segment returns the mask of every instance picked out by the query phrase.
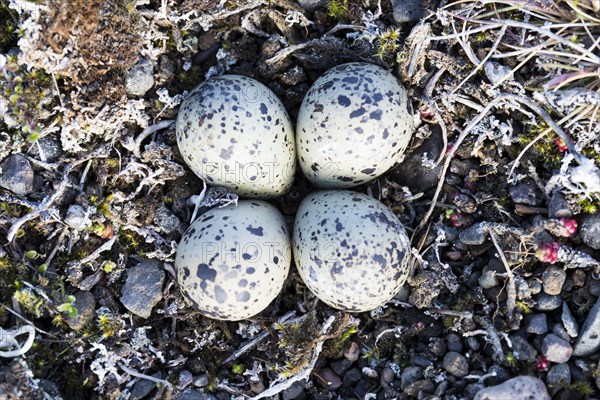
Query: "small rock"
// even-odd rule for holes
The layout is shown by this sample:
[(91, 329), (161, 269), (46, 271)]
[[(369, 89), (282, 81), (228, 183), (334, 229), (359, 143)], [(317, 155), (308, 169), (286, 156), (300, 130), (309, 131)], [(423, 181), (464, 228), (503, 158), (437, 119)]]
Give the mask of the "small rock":
[(548, 327), (547, 318), (546, 314), (530, 314), (525, 317), (524, 324), (524, 330), (529, 333), (538, 334), (544, 334), (548, 332)]
[(552, 265), (545, 269), (542, 275), (542, 281), (543, 289), (546, 294), (553, 295), (559, 295), (561, 291), (567, 275), (564, 269), (557, 266)]
[(540, 280), (536, 278), (533, 278), (526, 281), (530, 289), (531, 293), (531, 295), (535, 295), (541, 292), (542, 288), (542, 284)]
[(571, 373), (568, 364), (556, 364), (551, 367), (548, 372), (546, 376), (546, 382), (554, 394), (559, 388), (571, 383)]
[(153, 222), (164, 232), (168, 234), (178, 229), (181, 223), (179, 219), (163, 204), (162, 204), (155, 210)]
[(344, 374), (343, 381), (343, 386), (346, 387), (351, 387), (355, 386), (357, 382), (361, 379), (362, 375), (360, 369), (356, 368), (353, 368), (349, 370)]
[(532, 292), (527, 282), (524, 278), (519, 275), (515, 275), (514, 277), (515, 287), (517, 293), (517, 299), (521, 300), (528, 299), (532, 296)]
[(554, 310), (560, 307), (562, 303), (562, 298), (557, 295), (549, 295), (545, 293), (540, 293), (535, 296), (536, 303), (533, 308), (537, 311), (549, 311)]
[(489, 289), (496, 286), (500, 284), (500, 281), (496, 275), (496, 272), (491, 270), (484, 270), (479, 280), (479, 285), (484, 289)]
[(467, 337), (466, 340), (466, 342), (468, 346), (471, 350), (475, 351), (479, 350), (480, 346), (480, 344), (478, 340), (474, 337)]
[(28, 194), (33, 190), (34, 184), (34, 171), (28, 159), (24, 155), (17, 153), (6, 159), (0, 166), (0, 187), (8, 190), (18, 195), (23, 196)]
[(561, 363), (566, 363), (570, 359), (573, 352), (573, 348), (568, 342), (553, 334), (549, 334), (544, 337), (541, 348), (541, 351), (544, 355), (550, 362)]
[(67, 316), (65, 321), (73, 331), (78, 331), (82, 329), (92, 321), (95, 315), (95, 297), (90, 291), (79, 291), (74, 294), (75, 300), (74, 305), (78, 313), (76, 317), (72, 318)]
[(191, 372), (187, 370), (181, 370), (179, 374), (179, 378), (178, 382), (177, 387), (179, 390), (183, 390), (193, 382), (193, 377)]
[(423, 378), (423, 370), (421, 367), (413, 366), (409, 366), (404, 369), (401, 374), (401, 388), (403, 389), (415, 382)]
[(193, 383), (194, 386), (197, 387), (201, 388), (207, 386), (209, 383), (209, 377), (205, 373), (194, 378)]
[(323, 8), (327, 6), (327, 0), (298, 0), (298, 5), (305, 10), (309, 12), (313, 12), (319, 8)]
[(579, 330), (579, 326), (576, 320), (573, 316), (566, 302), (563, 302), (562, 313), (561, 318), (564, 326), (569, 336), (573, 338), (577, 337)]
[(393, 18), (396, 23), (404, 23), (413, 21), (417, 21), (422, 18), (423, 12), (422, 4), (420, 0), (392, 0), (393, 14)]
[(457, 377), (462, 377), (468, 375), (469, 367), (467, 359), (461, 354), (456, 352), (450, 351), (444, 356), (443, 363), (443, 368), (449, 373)]
[(339, 388), (342, 384), (342, 380), (332, 369), (328, 368), (322, 368), (317, 374), (320, 379), (317, 380), (323, 387), (329, 390), (333, 391)]
[(459, 233), (459, 238), (462, 243), (469, 245), (481, 245), (485, 242), (486, 236), (486, 232), (483, 227), (483, 223), (476, 223), (467, 228)]
[(515, 400), (529, 400), (533, 399), (538, 400), (551, 400), (550, 396), (543, 381), (537, 378), (530, 376), (519, 376), (506, 381), (499, 385), (485, 388), (481, 390), (475, 395), (474, 400), (504, 400), (508, 399)]
[(153, 74), (154, 66), (152, 62), (147, 59), (143, 59), (126, 74), (126, 90), (129, 95), (140, 97), (144, 96), (146, 92), (150, 90), (154, 84), (154, 78)]
[(330, 364), (331, 368), (337, 375), (342, 376), (346, 373), (347, 370), (351, 368), (352, 364), (352, 362), (344, 358), (342, 359), (336, 360), (331, 362)]
[(63, 153), (62, 147), (59, 139), (53, 135), (48, 135), (41, 138), (37, 141), (36, 145), (31, 147), (31, 155), (35, 157), (44, 162), (53, 163), (57, 161)]
[(506, 66), (494, 61), (489, 61), (484, 64), (484, 72), (486, 76), (490, 81), (494, 85), (498, 84), (507, 79), (509, 80), (512, 79), (512, 69), (508, 66)]
[(304, 390), (305, 383), (304, 379), (303, 381), (299, 381), (295, 382), (288, 388), (283, 391), (282, 396), (283, 400), (291, 400), (295, 399), (299, 397), (303, 394)]
[(600, 299), (599, 297), (594, 306), (590, 311), (579, 333), (579, 336), (575, 344), (574, 355), (579, 357), (584, 356), (588, 356), (593, 354), (600, 350)]
[(533, 206), (537, 206), (541, 204), (543, 200), (543, 194), (534, 182), (530, 181), (525, 181), (513, 186), (509, 187), (509, 193), (512, 199), (515, 203), (528, 205)]
[(353, 362), (357, 361), (360, 356), (360, 348), (358, 344), (356, 342), (352, 341), (351, 343), (350, 341), (350, 346), (348, 348), (344, 353), (344, 357), (348, 360), (352, 362)]
[(458, 353), (462, 353), (463, 347), (462, 340), (460, 336), (454, 333), (451, 333), (447, 335), (447, 345), (448, 351), (456, 352)]
[(395, 375), (393, 371), (390, 367), (385, 367), (382, 371), (381, 375), (380, 380), (381, 385), (385, 387), (387, 385), (394, 381), (395, 377)]
[(255, 394), (257, 394), (261, 393), (265, 390), (265, 386), (262, 380), (263, 379), (261, 379), (256, 382), (251, 382), (250, 386), (250, 390)]
[(162, 287), (165, 276), (165, 274), (159, 262), (155, 260), (144, 260), (136, 266), (131, 268), (127, 271), (127, 278), (122, 290), (122, 295), (120, 299), (123, 304), (128, 310), (137, 315), (144, 318), (150, 317), (153, 306), (159, 302), (162, 297)]
[(433, 361), (425, 357), (418, 355), (413, 355), (415, 356), (411, 356), (410, 360), (411, 364), (415, 365), (419, 367), (426, 368), (433, 365)]
[(589, 281), (588, 290), (591, 295), (595, 297), (600, 297), (600, 279), (596, 278), (592, 276)]
[[(156, 383), (149, 380), (144, 379), (140, 379), (133, 385), (130, 396), (130, 400), (138, 400), (142, 399), (148, 395), (149, 395), (151, 391), (157, 387)], [(151, 375), (152, 377), (160, 379), (161, 377), (161, 372), (157, 372)]]
[(178, 395), (175, 399), (176, 400), (216, 400), (218, 399), (214, 396), (210, 394), (197, 391), (193, 389), (186, 389)]
[(511, 336), (512, 348), (512, 353), (517, 360), (522, 361), (531, 362), (535, 361), (537, 355), (537, 351), (535, 349), (527, 340), (520, 336), (515, 335)]
[(430, 381), (426, 379), (422, 379), (414, 382), (409, 385), (403, 389), (404, 393), (415, 398), (421, 398), (420, 394), (428, 394), (432, 393), (435, 389), (434, 384)]
[(65, 218), (65, 223), (77, 231), (83, 231), (87, 227), (91, 225), (92, 223), (85, 209), (80, 205), (70, 205), (67, 211)]
[(430, 338), (429, 348), (433, 354), (437, 356), (437, 357), (441, 357), (447, 353), (448, 349), (446, 343), (442, 338), (432, 338), (431, 340)]
[(552, 195), (548, 204), (548, 217), (554, 219), (567, 218), (571, 218), (573, 214), (567, 201), (562, 193), (555, 191)]
[(552, 333), (562, 339), (568, 342), (571, 342), (571, 338), (562, 323), (555, 323), (552, 329)]
[(469, 384), (465, 387), (464, 394), (470, 399), (474, 397), (477, 393), (485, 387), (483, 383), (472, 383), (470, 384)]
[(583, 216), (579, 225), (579, 234), (583, 242), (588, 246), (594, 249), (600, 249), (600, 214), (592, 214)]

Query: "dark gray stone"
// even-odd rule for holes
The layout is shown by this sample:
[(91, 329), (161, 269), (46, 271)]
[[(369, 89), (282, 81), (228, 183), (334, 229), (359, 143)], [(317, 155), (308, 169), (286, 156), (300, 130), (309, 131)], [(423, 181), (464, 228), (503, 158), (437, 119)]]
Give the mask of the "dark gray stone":
[(344, 358), (333, 361), (331, 363), (330, 361), (330, 366), (337, 375), (342, 376), (350, 369), (353, 363), (353, 362), (350, 361)]
[(380, 380), (381, 385), (384, 386), (388, 385), (394, 381), (395, 377), (395, 375), (393, 371), (390, 367), (385, 367), (382, 371), (381, 373)]
[(545, 293), (540, 293), (534, 297), (536, 303), (533, 308), (537, 311), (549, 311), (554, 310), (560, 307), (562, 303), (562, 298), (557, 295), (549, 295)]
[(17, 153), (7, 158), (0, 166), (0, 187), (8, 190), (18, 195), (23, 196), (28, 194), (33, 190), (34, 184), (34, 171), (28, 159), (23, 154)]
[(590, 215), (584, 215), (581, 220), (579, 226), (579, 234), (583, 242), (588, 246), (594, 249), (600, 249), (600, 213)]
[(423, 11), (422, 2), (418, 0), (392, 0), (393, 14), (393, 18), (396, 23), (403, 23), (417, 21), (423, 17)]
[(401, 374), (401, 388), (404, 389), (409, 385), (423, 378), (423, 370), (421, 367), (413, 366), (409, 366), (404, 369)]
[(48, 135), (41, 138), (37, 141), (36, 145), (31, 146), (31, 155), (36, 158), (49, 163), (53, 163), (57, 161), (63, 153), (62, 146), (59, 139), (53, 135)]
[(515, 335), (511, 336), (512, 348), (512, 353), (516, 359), (520, 361), (533, 362), (535, 361), (537, 355), (537, 351), (535, 349), (527, 340), (520, 336)]
[(153, 221), (156, 225), (164, 232), (168, 234), (178, 229), (181, 223), (179, 219), (167, 208), (162, 204), (155, 210)]
[(200, 392), (196, 390), (192, 389), (187, 389), (181, 393), (174, 399), (179, 400), (217, 400), (217, 398), (211, 394)]
[(414, 382), (409, 385), (403, 390), (406, 394), (415, 398), (421, 398), (419, 394), (428, 394), (432, 393), (435, 389), (434, 384), (430, 381), (426, 379), (422, 379)]
[(543, 400), (551, 400), (550, 396), (543, 381), (537, 378), (530, 376), (518, 376), (496, 386), (488, 387), (482, 389), (475, 395), (474, 400), (505, 400), (509, 399), (514, 400), (524, 400), (528, 399)]
[(448, 350), (453, 352), (462, 353), (463, 347), (463, 345), (462, 340), (460, 336), (454, 333), (451, 333), (447, 335), (447, 346)]
[(122, 295), (120, 299), (124, 306), (131, 312), (141, 317), (146, 318), (150, 317), (152, 309), (162, 298), (162, 287), (165, 276), (164, 270), (162, 268), (160, 262), (153, 260), (144, 260), (136, 266), (131, 268), (127, 271), (127, 278), (122, 290)]
[[(130, 396), (130, 400), (139, 400), (144, 398), (149, 395), (152, 391), (154, 389), (157, 387), (157, 383), (144, 379), (140, 379), (133, 385)], [(149, 376), (160, 379), (161, 377), (161, 372), (157, 372)]]
[(600, 297), (600, 279), (597, 279), (592, 276), (589, 280), (588, 289), (588, 290), (591, 295), (596, 297)]
[(486, 232), (483, 227), (482, 223), (476, 223), (467, 228), (459, 233), (459, 238), (462, 243), (469, 245), (481, 245), (485, 242), (486, 236)]
[(571, 383), (571, 373), (568, 364), (556, 364), (551, 367), (547, 373), (546, 378), (546, 382), (550, 389), (553, 394), (562, 387)]
[(438, 175), (441, 170), (443, 162), (433, 169), (423, 165), (423, 158), (426, 152), (428, 160), (436, 161), (442, 151), (445, 151), (442, 138), (440, 132), (433, 132), (431, 136), (423, 142), (423, 144), (410, 154), (395, 168), (389, 173), (391, 178), (400, 184), (408, 187), (414, 193), (426, 192), (431, 189), (437, 186), (439, 180)]
[(575, 344), (574, 355), (577, 356), (588, 356), (593, 354), (600, 350), (600, 297), (598, 299), (593, 307), (590, 311), (579, 333), (579, 336)]
[(443, 368), (449, 373), (457, 377), (463, 377), (467, 375), (469, 370), (469, 366), (466, 357), (459, 353), (450, 351), (445, 356), (443, 360)]
[(343, 386), (346, 387), (354, 387), (358, 381), (362, 378), (362, 375), (360, 369), (356, 368), (351, 368), (351, 369), (347, 371), (344, 375), (343, 380)]
[(546, 314), (530, 314), (525, 317), (524, 324), (524, 328), (526, 332), (536, 334), (544, 334), (548, 332), (548, 327), (547, 318)]
[(293, 400), (299, 397), (303, 394), (306, 382), (304, 380), (302, 381), (294, 382), (290, 387), (283, 391), (282, 396), (283, 400)]
[(513, 186), (509, 187), (509, 193), (513, 201), (516, 203), (534, 206), (537, 206), (541, 204), (544, 198), (543, 194), (534, 182), (530, 181), (525, 181)]
[(74, 305), (78, 312), (77, 316), (73, 318), (67, 316), (65, 321), (71, 329), (78, 331), (82, 329), (92, 321), (95, 315), (95, 297), (91, 292), (85, 291), (81, 291), (74, 294), (75, 300)]
[(551, 197), (548, 204), (548, 217), (554, 219), (567, 218), (571, 218), (573, 214), (567, 201), (564, 196), (559, 192), (554, 192)]
[(485, 387), (485, 385), (481, 383), (471, 383), (466, 386), (464, 391), (466, 396), (470, 399), (474, 397), (477, 393)]
[(328, 3), (327, 0), (297, 0), (297, 1), (300, 6), (300, 7), (309, 12), (313, 12), (318, 9), (326, 7)]
[(524, 278), (519, 275), (514, 275), (515, 288), (517, 293), (517, 299), (521, 300), (525, 299), (529, 299), (532, 295), (532, 292), (527, 282)]
[(544, 337), (541, 348), (541, 351), (544, 355), (550, 362), (561, 363), (566, 363), (570, 359), (573, 352), (573, 348), (568, 342), (553, 334), (549, 334)]
[(555, 265), (551, 265), (545, 269), (542, 275), (542, 281), (543, 289), (546, 294), (553, 295), (558, 295), (560, 294), (567, 275), (564, 269)]
[(579, 325), (574, 317), (571, 312), (566, 302), (563, 302), (561, 318), (564, 327), (570, 337), (574, 338), (578, 336), (579, 329)]

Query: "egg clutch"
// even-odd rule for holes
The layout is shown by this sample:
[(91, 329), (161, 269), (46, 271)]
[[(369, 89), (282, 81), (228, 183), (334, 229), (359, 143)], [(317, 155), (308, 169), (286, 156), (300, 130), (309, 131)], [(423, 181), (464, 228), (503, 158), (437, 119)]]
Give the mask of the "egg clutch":
[[(348, 312), (368, 311), (384, 304), (395, 296), (408, 277), (410, 244), (405, 230), (398, 218), (380, 202), (364, 194), (347, 190), (375, 179), (394, 165), (405, 152), (414, 129), (412, 110), (406, 91), (390, 72), (371, 63), (349, 63), (334, 67), (316, 80), (307, 93), (300, 107), (295, 131), (283, 104), (270, 89), (252, 78), (236, 75), (226, 75), (205, 81), (191, 91), (181, 105), (176, 123), (178, 146), (185, 162), (196, 175), (211, 184), (222, 186), (244, 198), (235, 205), (208, 210), (192, 223), (181, 239), (175, 261), (178, 280), (182, 293), (202, 315), (217, 319), (234, 321), (249, 318), (264, 310), (277, 296), (282, 289), (293, 259), (301, 278), (312, 293), (329, 306)], [(309, 194), (299, 206), (291, 233), (280, 211), (265, 200), (284, 195), (291, 188), (298, 164), (308, 181), (322, 190)]]

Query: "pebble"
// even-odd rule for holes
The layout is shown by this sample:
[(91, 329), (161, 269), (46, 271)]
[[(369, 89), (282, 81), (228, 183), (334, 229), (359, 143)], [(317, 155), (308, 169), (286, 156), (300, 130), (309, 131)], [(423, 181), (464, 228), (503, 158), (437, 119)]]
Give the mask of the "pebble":
[(525, 317), (524, 322), (524, 330), (529, 333), (538, 334), (544, 334), (548, 332), (548, 327), (547, 318), (546, 314), (530, 314)]
[(568, 203), (566, 199), (563, 194), (557, 191), (552, 194), (552, 195), (548, 203), (548, 217), (554, 219), (567, 218), (571, 218), (573, 214)]
[(179, 377), (177, 387), (179, 390), (183, 390), (193, 382), (193, 377), (191, 372), (187, 370), (183, 370), (179, 372)]
[(571, 383), (571, 373), (568, 364), (556, 364), (551, 367), (547, 373), (546, 378), (546, 382), (554, 395), (558, 389), (563, 386)]
[(552, 329), (552, 333), (562, 339), (568, 342), (571, 342), (571, 337), (566, 330), (562, 323), (555, 323)]
[(474, 400), (504, 400), (508, 399), (515, 400), (529, 400), (533, 399), (538, 400), (549, 400), (551, 399), (544, 382), (539, 379), (532, 376), (519, 376), (506, 381), (499, 385), (485, 388), (481, 390), (475, 395)]
[(346, 387), (354, 387), (359, 380), (361, 379), (362, 375), (360, 369), (356, 368), (351, 368), (351, 369), (347, 371), (344, 375), (343, 380), (343, 386)]
[(440, 154), (444, 149), (442, 136), (440, 132), (433, 132), (430, 137), (425, 140), (422, 145), (413, 151), (394, 169), (390, 173), (391, 178), (402, 185), (407, 187), (415, 194), (427, 191), (436, 187), (438, 183), (438, 175), (442, 167), (441, 163), (433, 169), (423, 165), (423, 156), (430, 160), (435, 161)]
[(532, 292), (527, 282), (524, 278), (519, 275), (514, 275), (514, 279), (517, 298), (518, 300), (528, 299), (532, 296)]
[(323, 8), (327, 6), (327, 1), (325, 0), (298, 0), (298, 5), (305, 10), (309, 12), (313, 12), (319, 8)]
[(534, 182), (530, 181), (525, 181), (520, 183), (509, 188), (509, 193), (512, 200), (516, 203), (528, 205), (533, 206), (537, 206), (541, 204), (543, 200), (543, 194)]
[(549, 295), (545, 293), (538, 293), (534, 298), (536, 302), (533, 308), (537, 311), (549, 311), (554, 310), (560, 307), (562, 303), (562, 298), (557, 295)]
[(517, 360), (521, 361), (532, 362), (536, 360), (537, 353), (536, 349), (524, 338), (520, 336), (514, 335), (510, 337), (512, 345), (512, 353)]
[[(133, 385), (129, 399), (134, 400), (139, 400), (144, 398), (149, 395), (151, 391), (157, 387), (156, 383), (149, 380), (140, 379)], [(149, 376), (160, 379), (161, 377), (161, 372), (157, 372)]]
[(545, 269), (542, 275), (542, 281), (543, 289), (546, 294), (553, 295), (559, 295), (561, 291), (567, 276), (566, 272), (563, 268), (553, 265), (551, 265)]
[(390, 367), (386, 367), (382, 370), (380, 380), (381, 385), (385, 387), (387, 385), (394, 381), (395, 377), (395, 375), (393, 371)]
[(318, 382), (325, 388), (331, 391), (338, 389), (342, 384), (342, 380), (332, 369), (328, 368), (324, 368), (318, 371), (318, 376), (322, 379), (318, 379)]
[(567, 332), (570, 337), (574, 338), (578, 336), (579, 329), (579, 325), (574, 317), (571, 312), (566, 302), (563, 302), (562, 310), (561, 319), (565, 328)]
[(194, 386), (197, 387), (201, 388), (207, 386), (209, 383), (209, 378), (207, 374), (203, 374), (194, 378), (193, 383)]
[(263, 379), (261, 379), (256, 382), (251, 382), (250, 385), (250, 389), (254, 394), (258, 394), (263, 392), (266, 388), (262, 380)]
[(65, 320), (69, 327), (75, 331), (78, 331), (82, 329), (92, 321), (95, 315), (95, 297), (90, 291), (79, 291), (74, 294), (75, 300), (74, 305), (78, 313), (76, 317), (72, 318), (67, 316)]
[(167, 234), (171, 233), (178, 229), (181, 223), (179, 219), (162, 203), (155, 211), (153, 220), (157, 227), (161, 230)]
[(600, 297), (600, 279), (599, 279), (592, 277), (589, 281), (588, 290), (591, 295), (596, 297)]
[(449, 373), (457, 377), (462, 377), (468, 375), (469, 367), (467, 359), (461, 354), (456, 352), (450, 351), (444, 356), (443, 363), (443, 368)]
[(410, 360), (411, 364), (424, 368), (426, 368), (433, 365), (433, 362), (429, 359), (425, 357), (417, 355), (413, 355), (415, 356), (411, 356)]
[(401, 388), (403, 389), (415, 382), (423, 378), (423, 370), (421, 367), (413, 366), (409, 366), (404, 369), (401, 374)]
[(350, 369), (353, 363), (353, 362), (350, 361), (344, 358), (330, 362), (330, 366), (331, 368), (337, 375), (342, 376)]
[(471, 383), (466, 386), (464, 392), (466, 396), (470, 399), (474, 398), (477, 393), (485, 387), (484, 384), (480, 383)]
[(153, 74), (154, 66), (150, 60), (146, 59), (141, 59), (126, 75), (126, 90), (129, 95), (140, 97), (144, 96), (152, 87), (154, 84), (154, 78)]
[(531, 295), (535, 295), (541, 292), (542, 290), (542, 284), (540, 280), (536, 278), (533, 278), (526, 281), (530, 289), (531, 293)]
[(445, 342), (442, 338), (431, 338), (430, 341), (429, 348), (432, 353), (438, 357), (441, 357), (446, 354), (447, 350), (448, 350), (447, 346)]
[(486, 234), (484, 229), (482, 223), (476, 223), (467, 228), (459, 233), (459, 238), (461, 242), (467, 245), (481, 245), (485, 242)]
[(210, 394), (197, 391), (193, 389), (187, 389), (182, 392), (176, 397), (175, 396), (175, 400), (216, 400), (218, 399), (214, 396)]
[(548, 360), (548, 361), (561, 364), (561, 363), (565, 363), (570, 359), (573, 352), (573, 348), (570, 343), (553, 334), (549, 334), (544, 337), (541, 348), (541, 351)]
[(392, 0), (393, 14), (393, 18), (396, 23), (404, 23), (408, 22), (417, 21), (422, 18), (423, 14), (422, 2), (419, 0)]
[(489, 289), (496, 286), (500, 284), (500, 281), (496, 275), (496, 272), (491, 270), (484, 270), (480, 278), (479, 279), (479, 285), (484, 289)]
[(17, 153), (7, 158), (0, 166), (0, 187), (8, 190), (18, 195), (23, 196), (32, 192), (34, 185), (34, 172), (30, 162), (24, 155)]
[(360, 356), (360, 348), (358, 344), (356, 342), (352, 341), (351, 343), (350, 341), (350, 346), (348, 348), (344, 353), (344, 357), (348, 360), (352, 362), (353, 362), (357, 361)]
[(64, 220), (67, 225), (77, 231), (83, 231), (87, 227), (91, 225), (92, 223), (84, 207), (74, 204), (76, 205), (70, 205), (68, 209)]
[(53, 163), (57, 161), (63, 153), (62, 146), (60, 140), (54, 135), (48, 135), (41, 138), (37, 141), (37, 145), (31, 147), (31, 155), (44, 162)]
[(474, 337), (467, 337), (466, 340), (466, 342), (468, 346), (471, 350), (475, 351), (479, 350), (480, 346), (480, 344), (478, 340)]
[(579, 333), (579, 336), (575, 344), (574, 355), (577, 356), (588, 356), (593, 354), (600, 350), (600, 297), (598, 299), (593, 307), (590, 311)]
[(463, 348), (462, 340), (460, 336), (454, 333), (451, 333), (447, 335), (447, 347), (449, 351), (460, 353), (462, 352)]
[(583, 216), (579, 225), (578, 231), (581, 238), (584, 243), (588, 246), (594, 249), (600, 249), (600, 214), (592, 214)]
[(162, 288), (165, 274), (159, 262), (155, 260), (143, 260), (136, 266), (128, 269), (125, 283), (122, 289), (122, 295), (120, 299), (124, 306), (133, 313), (143, 318), (149, 318), (153, 307), (159, 302), (162, 297)]
[(484, 64), (484, 71), (486, 76), (490, 81), (494, 85), (499, 84), (507, 78), (512, 78), (513, 73), (511, 68), (509, 67), (494, 61), (489, 61)]
[(283, 391), (282, 396), (283, 400), (292, 400), (297, 398), (301, 396), (304, 392), (304, 388), (306, 383), (305, 380), (301, 380), (303, 381), (299, 381), (295, 382), (288, 388)]
[(404, 393), (415, 398), (421, 398), (420, 394), (428, 394), (432, 393), (435, 389), (434, 384), (430, 381), (426, 379), (422, 379), (412, 383), (403, 389)]

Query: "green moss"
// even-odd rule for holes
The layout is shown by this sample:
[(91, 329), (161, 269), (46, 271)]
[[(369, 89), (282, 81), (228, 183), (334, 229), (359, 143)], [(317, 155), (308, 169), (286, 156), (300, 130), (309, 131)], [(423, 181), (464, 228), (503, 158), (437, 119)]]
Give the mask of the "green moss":
[(349, 10), (348, 7), (348, 0), (330, 0), (328, 7), (328, 14), (332, 17), (340, 21), (344, 21), (348, 19)]

